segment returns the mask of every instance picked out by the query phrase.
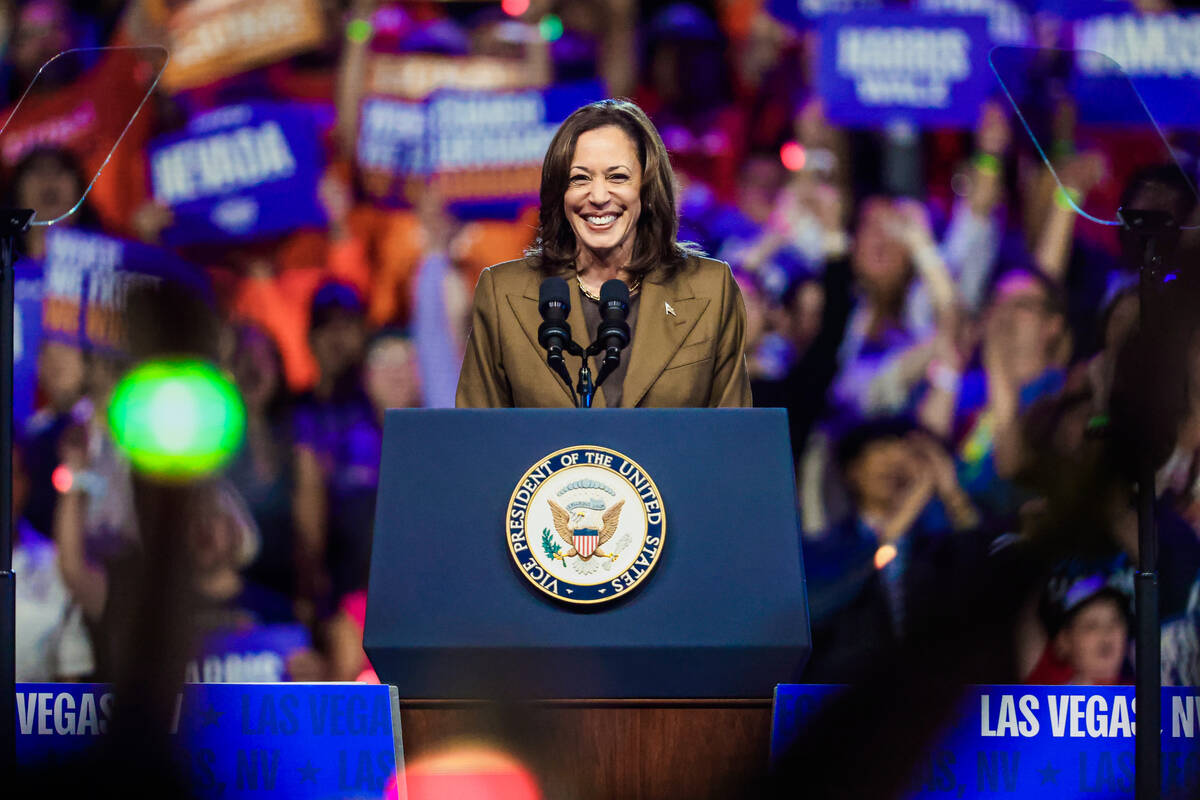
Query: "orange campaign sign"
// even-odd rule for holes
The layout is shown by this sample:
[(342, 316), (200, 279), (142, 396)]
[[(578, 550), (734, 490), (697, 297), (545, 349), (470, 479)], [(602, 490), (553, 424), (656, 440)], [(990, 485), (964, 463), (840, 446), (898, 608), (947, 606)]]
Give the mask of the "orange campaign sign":
[(171, 57), (163, 77), (164, 84), (171, 90), (188, 89), (280, 60), (323, 44), (327, 34), (325, 20), (319, 0), (191, 0), (173, 8), (166, 21)]
[(367, 94), (414, 100), (423, 99), (437, 89), (478, 90), (510, 90), (544, 86), (550, 81), (549, 64), (518, 59), (489, 56), (475, 56), (467, 57), (417, 53), (405, 54), (390, 54), (380, 53), (372, 55), (367, 80)]

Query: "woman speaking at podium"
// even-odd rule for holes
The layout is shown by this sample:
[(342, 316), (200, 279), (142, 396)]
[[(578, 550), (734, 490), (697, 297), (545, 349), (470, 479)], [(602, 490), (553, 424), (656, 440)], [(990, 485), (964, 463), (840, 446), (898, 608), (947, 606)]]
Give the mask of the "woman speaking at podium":
[[(542, 169), (538, 238), (525, 258), (494, 265), (483, 272), (475, 292), (472, 325), (457, 390), (457, 407), (575, 407), (575, 393), (549, 365), (538, 340), (540, 284), (548, 277), (563, 277), (570, 287), (569, 325), (575, 340), (586, 349), (600, 325), (600, 288), (614, 277), (628, 284), (630, 343), (621, 353), (620, 366), (601, 384), (594, 397), (594, 407), (692, 407), (751, 406), (751, 396), (745, 357), (745, 310), (731, 271), (725, 263), (702, 257), (692, 246), (676, 241), (678, 226), (674, 177), (662, 139), (645, 113), (628, 100), (604, 100), (577, 109), (562, 123), (549, 146)], [(565, 356), (569, 375), (576, 374), (581, 364), (579, 356)]]

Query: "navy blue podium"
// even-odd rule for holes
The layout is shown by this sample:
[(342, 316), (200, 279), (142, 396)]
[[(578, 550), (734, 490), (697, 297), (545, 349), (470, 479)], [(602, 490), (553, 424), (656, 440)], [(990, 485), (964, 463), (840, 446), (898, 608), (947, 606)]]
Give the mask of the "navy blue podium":
[[(419, 754), (438, 738), (480, 734), (484, 727), (504, 741), (524, 740), (532, 752), (545, 753), (573, 741), (572, 772), (556, 784), (554, 767), (541, 774), (549, 792), (556, 786), (573, 796), (696, 797), (737, 783), (767, 765), (771, 698), (776, 684), (796, 681), (809, 653), (810, 639), (786, 413), (775, 409), (633, 410), (508, 410), (395, 410), (386, 415), (364, 639), (365, 648), (381, 680), (398, 687), (406, 753)], [(584, 446), (613, 450), (639, 465), (656, 485), (665, 513), (664, 541), (652, 573), (616, 601), (586, 607), (562, 602), (530, 583), (509, 550), (508, 512), (524, 475), (557, 451)], [(513, 700), (522, 708), (506, 721), (496, 718)], [(621, 514), (641, 513), (634, 498)]]
[[(401, 699), (520, 697), (541, 698), (770, 698), (776, 684), (796, 680), (809, 652), (810, 640), (798, 539), (794, 484), (785, 414), (776, 410), (400, 410), (387, 413), (364, 645), (381, 679), (398, 687)], [(531, 587), (518, 571), (506, 543), (505, 509), (524, 473), (547, 454), (576, 445), (596, 445), (621, 452), (642, 466), (658, 486), (666, 516), (666, 539), (655, 571), (630, 596), (592, 610), (564, 604)]]

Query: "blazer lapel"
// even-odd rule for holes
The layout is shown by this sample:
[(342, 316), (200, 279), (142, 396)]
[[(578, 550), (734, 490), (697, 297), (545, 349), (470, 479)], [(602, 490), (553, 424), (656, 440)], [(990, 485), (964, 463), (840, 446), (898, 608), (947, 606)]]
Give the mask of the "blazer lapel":
[[(531, 346), (540, 359), (547, 379), (553, 383), (571, 406), (575, 404), (574, 391), (546, 364), (545, 351), (538, 342), (537, 332), (542, 320), (538, 309), (539, 291), (541, 276), (532, 271), (522, 294), (511, 293), (507, 295), (508, 302)], [(584, 326), (582, 311), (577, 308), (578, 303), (573, 301), (568, 320), (574, 337)], [(580, 360), (564, 353), (565, 360), (569, 374), (573, 377), (578, 371)]]
[(637, 406), (670, 361), (709, 303), (708, 298), (696, 298), (689, 282), (681, 273), (663, 283), (657, 275), (649, 276), (643, 284), (637, 322), (628, 369), (625, 377), (621, 406), (629, 408)]

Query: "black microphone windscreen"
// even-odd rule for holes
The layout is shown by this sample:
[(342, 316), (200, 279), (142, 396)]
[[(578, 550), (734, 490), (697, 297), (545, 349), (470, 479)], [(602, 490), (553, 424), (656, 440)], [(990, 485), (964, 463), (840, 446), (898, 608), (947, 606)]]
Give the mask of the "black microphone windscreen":
[(565, 319), (569, 313), (570, 305), (570, 294), (567, 282), (562, 277), (549, 277), (542, 281), (539, 291), (539, 312), (545, 318), (549, 309), (561, 309), (561, 319)]
[(630, 300), (630, 294), (628, 286), (625, 282), (619, 279), (610, 279), (600, 286), (600, 304), (602, 309), (607, 309), (614, 303), (619, 304), (622, 315), (627, 314)]

